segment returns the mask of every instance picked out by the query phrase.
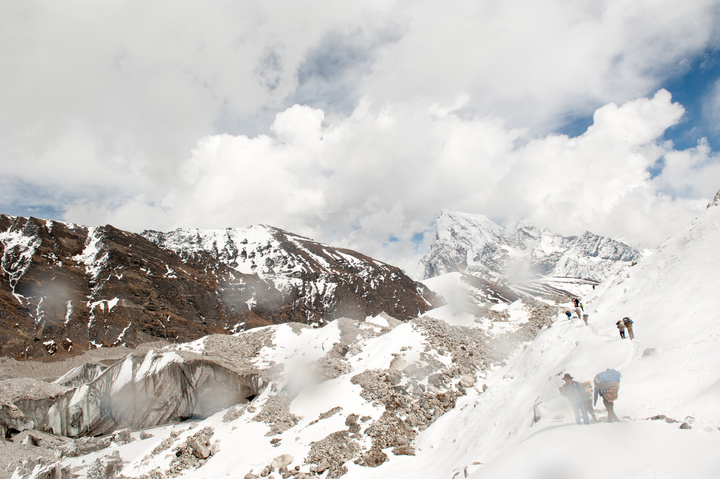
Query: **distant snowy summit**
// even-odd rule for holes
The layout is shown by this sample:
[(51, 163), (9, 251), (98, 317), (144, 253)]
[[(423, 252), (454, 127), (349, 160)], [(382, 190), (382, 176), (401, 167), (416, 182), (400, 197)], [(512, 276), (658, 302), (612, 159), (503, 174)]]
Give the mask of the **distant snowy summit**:
[(563, 236), (524, 222), (512, 230), (508, 230), (482, 215), (443, 210), (435, 223), (435, 236), (430, 253), (421, 260), (424, 280), (449, 273), (457, 272), (488, 282), (503, 284), (507, 291), (499, 296), (501, 300), (513, 300), (524, 291), (537, 290), (532, 284), (543, 279), (570, 279), (593, 283), (601, 281), (613, 274), (622, 266), (640, 260), (643, 256), (641, 251), (618, 241), (586, 232), (581, 236)]
[(484, 216), (443, 210), (436, 221), (435, 237), (430, 254), (421, 260), (424, 270), (424, 279), (456, 271), (490, 277), (499, 276), (522, 279), (549, 276), (601, 281), (616, 270), (618, 263), (628, 263), (642, 259), (642, 252), (621, 242), (597, 235), (587, 231), (581, 236), (562, 236), (523, 221), (514, 231), (507, 230)]
[(212, 333), (233, 333), (254, 327), (291, 322), (320, 325), (339, 317), (362, 319), (384, 312), (402, 321), (413, 318), (439, 304), (440, 299), (425, 286), (407, 277), (400, 269), (347, 249), (332, 247), (268, 226), (221, 230), (178, 230), (167, 233), (148, 231), (138, 234), (107, 226), (94, 227), (0, 214), (0, 356), (33, 357), (70, 353), (99, 346), (132, 346), (159, 339), (175, 342), (190, 341)]

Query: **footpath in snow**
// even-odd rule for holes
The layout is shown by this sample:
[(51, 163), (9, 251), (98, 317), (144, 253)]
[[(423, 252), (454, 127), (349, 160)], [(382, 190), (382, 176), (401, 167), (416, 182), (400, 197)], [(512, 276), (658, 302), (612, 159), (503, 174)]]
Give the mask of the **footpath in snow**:
[[(417, 457), (383, 464), (381, 473), (355, 470), (353, 477), (395, 477), (550, 478), (679, 478), (720, 478), (720, 316), (717, 311), (718, 272), (720, 268), (720, 206), (712, 206), (685, 231), (669, 239), (656, 253), (585, 294), (583, 301), (590, 318), (588, 327), (581, 320), (565, 320), (563, 315), (503, 367), (488, 375), (486, 392), (474, 391), (459, 401), (457, 406), (419, 436)], [(619, 396), (614, 408), (622, 423), (577, 425), (568, 403), (558, 392), (562, 374), (569, 373), (578, 381), (588, 381), (609, 367), (618, 370), (622, 376)], [(614, 322), (627, 315), (635, 321), (635, 340), (621, 339)], [(601, 399), (596, 409), (599, 419), (607, 420)], [(649, 420), (661, 414), (669, 419)], [(679, 429), (684, 422), (692, 429)]]

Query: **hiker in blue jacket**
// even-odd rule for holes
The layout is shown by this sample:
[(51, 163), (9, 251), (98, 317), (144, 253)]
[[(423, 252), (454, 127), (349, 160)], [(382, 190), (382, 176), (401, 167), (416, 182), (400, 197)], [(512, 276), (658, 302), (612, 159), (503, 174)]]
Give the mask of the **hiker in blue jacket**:
[(585, 389), (581, 384), (573, 380), (572, 376), (567, 373), (563, 377), (565, 384), (559, 388), (561, 394), (569, 400), (576, 417), (577, 424), (589, 424), (588, 412), (585, 407), (584, 396)]
[(593, 381), (595, 386), (593, 405), (597, 403), (598, 396), (603, 397), (603, 403), (608, 413), (608, 422), (620, 422), (614, 411), (614, 401), (618, 397), (620, 377), (619, 373), (613, 369), (607, 369), (607, 370), (596, 375)]

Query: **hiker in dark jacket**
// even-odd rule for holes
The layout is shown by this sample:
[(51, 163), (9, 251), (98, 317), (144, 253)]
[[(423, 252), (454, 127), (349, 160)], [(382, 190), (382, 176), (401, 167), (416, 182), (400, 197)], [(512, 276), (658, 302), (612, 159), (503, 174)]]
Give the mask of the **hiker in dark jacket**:
[(603, 403), (608, 413), (608, 422), (620, 422), (614, 411), (614, 402), (618, 397), (620, 377), (619, 373), (613, 369), (607, 369), (607, 370), (596, 375), (593, 381), (595, 387), (593, 404), (596, 405), (598, 397), (600, 395), (603, 399)]
[(572, 378), (567, 372), (563, 377), (565, 384), (559, 388), (561, 394), (569, 400), (576, 417), (577, 424), (589, 424), (588, 414), (585, 405), (584, 397), (585, 395), (585, 390), (583, 386)]
[(620, 320), (616, 322), (616, 325), (619, 331), (620, 337), (623, 339), (625, 339), (625, 326), (623, 320)]
[(631, 340), (634, 339), (633, 326), (633, 321), (628, 317), (624, 317), (623, 320), (624, 325), (627, 330), (628, 335)]

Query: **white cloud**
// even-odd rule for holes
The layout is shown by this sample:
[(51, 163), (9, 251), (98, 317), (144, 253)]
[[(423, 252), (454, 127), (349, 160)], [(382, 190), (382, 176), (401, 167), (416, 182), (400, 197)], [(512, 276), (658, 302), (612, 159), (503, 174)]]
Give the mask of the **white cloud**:
[(495, 2), (413, 2), (411, 9), (405, 2), (397, 5), (396, 17), (408, 27), (401, 40), (385, 48), (363, 91), (379, 101), (402, 101), (415, 98), (432, 98), (449, 104), (458, 92), (465, 92), (472, 100), (465, 106), (472, 111), (503, 117), (513, 126), (530, 126), (539, 131), (550, 132), (565, 120), (566, 115), (583, 114), (607, 102), (624, 102), (656, 90), (664, 76), (681, 69), (681, 62), (715, 39), (716, 2), (702, 0), (689, 2), (663, 1), (657, 2), (599, 1), (517, 1)]
[[(703, 147), (678, 152), (657, 139), (683, 115), (683, 109), (662, 89), (652, 98), (641, 98), (620, 106), (609, 104), (595, 111), (595, 123), (579, 138), (551, 134), (517, 146), (523, 131), (510, 130), (497, 120), (485, 118), (462, 120), (452, 114), (436, 117), (437, 105), (410, 104), (376, 107), (364, 102), (350, 117), (321, 127), (322, 111), (296, 106), (278, 114), (272, 128), (279, 137), (210, 136), (202, 140), (184, 165), (184, 185), (175, 185), (153, 209), (136, 198), (117, 210), (117, 219), (136, 229), (147, 226), (148, 219), (161, 222), (165, 228), (188, 226), (215, 228), (261, 223), (267, 223), (316, 238), (352, 248), (411, 269), (422, 251), (415, 251), (414, 234), (426, 232), (440, 207), (480, 213), (502, 220), (525, 218), (565, 234), (581, 234), (585, 229), (612, 236), (623, 236), (639, 246), (654, 246), (685, 225), (706, 204), (698, 198), (708, 198), (720, 184), (720, 161)], [(663, 157), (668, 172), (652, 179), (647, 169)], [(669, 189), (682, 189), (691, 184), (693, 190), (673, 199), (667, 195)], [(112, 209), (104, 214), (115, 221)], [(77, 208), (68, 214), (81, 214)]]
[[(9, 206), (32, 198), (66, 211), (64, 219), (90, 224), (112, 223), (121, 228), (225, 227), (267, 223), (410, 267), (417, 258), (418, 233), (426, 232), (440, 208), (482, 213), (508, 223), (525, 217), (565, 233), (581, 233), (585, 228), (651, 247), (688, 221), (719, 186), (717, 154), (705, 143), (681, 152), (660, 140), (665, 130), (678, 121), (683, 111), (659, 85), (701, 51), (716, 45), (717, 0), (566, 1), (450, 2), (247, 2), (198, 4), (166, 1), (148, 3), (135, 0), (121, 3), (47, 2), (6, 2), (0, 5), (0, 160), (0, 200)], [(576, 116), (590, 115), (595, 110), (594, 123), (583, 135), (572, 139), (552, 132)], [(648, 168), (664, 165), (662, 173), (651, 179)], [(253, 125), (267, 116), (269, 124)]]

